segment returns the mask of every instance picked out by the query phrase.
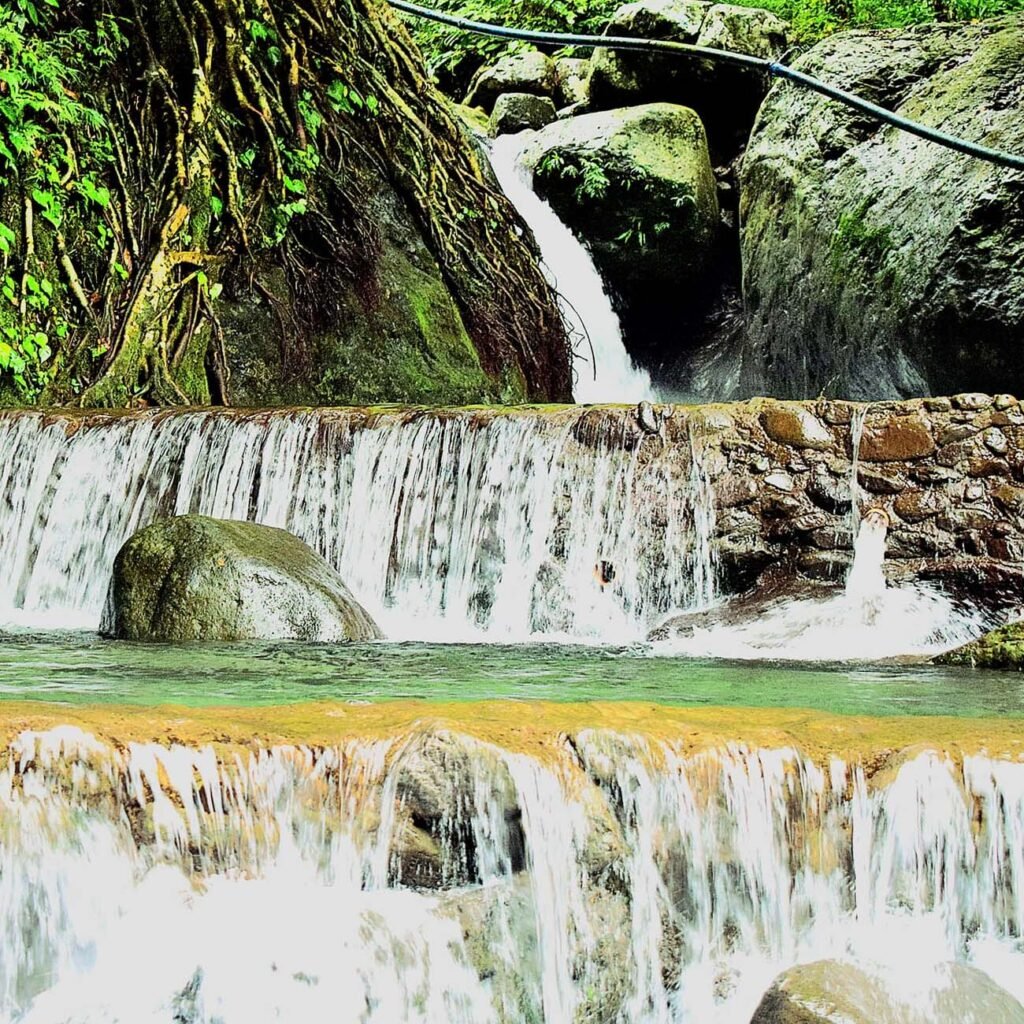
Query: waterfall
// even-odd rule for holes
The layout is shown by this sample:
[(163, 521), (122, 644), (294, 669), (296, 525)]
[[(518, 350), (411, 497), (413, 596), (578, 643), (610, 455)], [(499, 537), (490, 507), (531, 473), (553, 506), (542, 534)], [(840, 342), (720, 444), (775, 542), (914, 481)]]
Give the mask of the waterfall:
[[(365, 413), (355, 410), (249, 412), (193, 411), (74, 418), (32, 412), (0, 414), (0, 573), (6, 584), (0, 621), (31, 626), (96, 628), (115, 555), (129, 535), (158, 516), (193, 513), (283, 527), (302, 538), (335, 566), (390, 639), (523, 639), (534, 636), (627, 643), (645, 637), (648, 627), (671, 611), (706, 601), (714, 576), (711, 549), (715, 513), (705, 473), (686, 462), (701, 456), (642, 433), (624, 414), (568, 408), (556, 413), (486, 411)], [(613, 564), (614, 583), (601, 587), (593, 569), (602, 560)]]
[(533, 133), (500, 136), (491, 143), (491, 165), (502, 189), (530, 228), (538, 245), (549, 281), (558, 293), (561, 312), (571, 336), (579, 339), (576, 348), (577, 356), (589, 351), (591, 356), (578, 376), (573, 391), (574, 399), (581, 403), (632, 403), (656, 398), (648, 373), (634, 365), (626, 350), (618, 318), (605, 291), (603, 282), (587, 249), (559, 219), (548, 204), (533, 191), (531, 171), (523, 165), (522, 155)]
[(1024, 921), (1024, 764), (928, 751), (878, 767), (877, 759), (821, 762), (790, 748), (758, 749), (732, 744), (695, 751), (689, 741), (587, 729), (537, 752), (508, 751), (451, 731), (433, 730), (319, 746), (197, 747), (136, 742), (116, 747), (74, 727), (18, 734), (0, 754), (0, 1018), (30, 1024), (98, 1024), (103, 1021), (251, 1024), (281, 1020), (444, 1022), (620, 1021), (624, 1024), (734, 1024), (747, 1019), (776, 972), (802, 960), (830, 958), (916, 971), (955, 959), (974, 961), (1020, 997)]

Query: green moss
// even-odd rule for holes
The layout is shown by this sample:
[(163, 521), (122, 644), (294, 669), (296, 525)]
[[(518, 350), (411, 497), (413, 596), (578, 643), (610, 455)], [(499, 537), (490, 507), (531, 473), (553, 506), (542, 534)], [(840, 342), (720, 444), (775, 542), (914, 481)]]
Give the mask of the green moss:
[(893, 247), (891, 232), (888, 227), (875, 227), (869, 223), (866, 216), (871, 204), (866, 198), (854, 209), (842, 214), (831, 241), (830, 261), (833, 274), (837, 282), (849, 282), (853, 276), (860, 277), (871, 290), (883, 289), (891, 291), (896, 287), (897, 277), (895, 269), (886, 265), (887, 258)]
[(965, 665), (982, 668), (1008, 669), (1020, 671), (1024, 670), (1024, 621), (1010, 624), (986, 634), (977, 640), (935, 659), (940, 664)]

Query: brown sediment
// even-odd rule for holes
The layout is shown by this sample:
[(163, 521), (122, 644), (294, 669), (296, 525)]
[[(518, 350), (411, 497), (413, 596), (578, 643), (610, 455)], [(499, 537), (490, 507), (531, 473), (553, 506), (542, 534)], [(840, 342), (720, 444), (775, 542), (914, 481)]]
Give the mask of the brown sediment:
[(76, 726), (117, 748), (132, 742), (212, 746), (219, 751), (266, 748), (283, 744), (326, 746), (354, 739), (370, 740), (437, 730), (451, 730), (508, 750), (542, 757), (565, 747), (566, 741), (586, 731), (601, 730), (668, 743), (683, 755), (736, 745), (762, 749), (792, 748), (820, 764), (834, 757), (862, 764), (870, 775), (927, 749), (943, 752), (956, 762), (966, 755), (982, 753), (998, 759), (1024, 760), (1024, 718), (969, 719), (948, 717), (843, 716), (802, 709), (686, 708), (631, 702), (575, 703), (495, 701), (464, 703), (387, 702), (374, 704), (310, 703), (283, 706), (184, 708), (179, 706), (139, 707), (118, 705), (66, 706), (45, 702), (11, 701), (0, 706), (0, 740), (7, 743), (24, 730), (45, 731), (60, 726)]

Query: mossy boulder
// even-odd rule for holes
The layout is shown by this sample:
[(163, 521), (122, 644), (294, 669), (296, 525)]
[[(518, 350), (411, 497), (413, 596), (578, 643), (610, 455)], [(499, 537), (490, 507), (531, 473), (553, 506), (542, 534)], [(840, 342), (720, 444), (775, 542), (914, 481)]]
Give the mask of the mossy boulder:
[(380, 631), (331, 566), (298, 538), (283, 530), (249, 523), (189, 515), (159, 520), (136, 533), (123, 546), (116, 557), (100, 632), (118, 639), (167, 642), (284, 639), (332, 642), (380, 638)]
[[(991, 393), (1024, 389), (1024, 275), (1024, 178), (1017, 172), (962, 155), (895, 129), (807, 90), (780, 82), (763, 105), (742, 165), (740, 210), (744, 300), (747, 330), (737, 397), (764, 394), (795, 398), (823, 394), (869, 400), (974, 391)], [(974, 25), (923, 26), (896, 32), (848, 32), (823, 40), (797, 62), (797, 67), (909, 118), (986, 145), (1024, 154), (1024, 18), (1016, 17)]]
[(1012, 623), (987, 633), (975, 641), (940, 656), (935, 660), (940, 664), (963, 665), (984, 668), (1024, 670), (1024, 621)]
[(791, 968), (777, 978), (751, 1018), (750, 1024), (970, 1024), (1024, 1024), (1024, 1007), (982, 971), (962, 963), (941, 964), (927, 974), (915, 966), (910, 975), (901, 971), (898, 985), (890, 982), (886, 976), (874, 974), (854, 965), (835, 961), (818, 961)]
[(503, 93), (496, 101), (491, 115), (490, 124), (493, 135), (514, 134), (529, 129), (539, 129), (553, 122), (556, 118), (556, 111), (554, 103), (550, 98), (524, 93)]
[[(592, 108), (603, 109), (662, 100), (691, 107), (701, 115), (717, 156), (726, 161), (745, 144), (758, 108), (768, 90), (767, 77), (760, 72), (688, 56), (599, 49), (593, 55), (587, 100)], [(715, 4), (701, 0), (639, 0), (618, 9), (607, 27), (606, 35), (650, 38), (699, 45), (776, 60), (789, 48), (788, 24), (766, 10), (726, 4)]]
[(707, 276), (715, 264), (720, 228), (717, 193), (702, 122), (692, 110), (665, 102), (571, 117), (540, 130), (525, 155), (538, 192), (587, 245), (598, 268), (619, 299), (627, 336), (656, 343), (660, 325), (677, 324), (705, 301)]

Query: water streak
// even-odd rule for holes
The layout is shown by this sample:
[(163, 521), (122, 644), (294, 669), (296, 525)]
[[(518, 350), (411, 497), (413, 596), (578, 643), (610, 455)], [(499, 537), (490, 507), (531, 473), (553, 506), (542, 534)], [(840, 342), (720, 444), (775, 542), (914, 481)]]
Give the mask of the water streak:
[(619, 321), (589, 252), (554, 212), (533, 190), (531, 170), (523, 164), (522, 156), (533, 133), (501, 135), (491, 143), (491, 165), (503, 190), (530, 228), (538, 245), (549, 281), (558, 293), (561, 312), (570, 334), (579, 339), (576, 355), (590, 354), (573, 387), (574, 400), (583, 403), (631, 403), (656, 398), (648, 372), (635, 365), (626, 350)]

